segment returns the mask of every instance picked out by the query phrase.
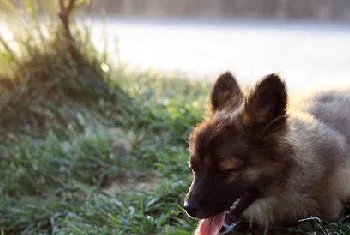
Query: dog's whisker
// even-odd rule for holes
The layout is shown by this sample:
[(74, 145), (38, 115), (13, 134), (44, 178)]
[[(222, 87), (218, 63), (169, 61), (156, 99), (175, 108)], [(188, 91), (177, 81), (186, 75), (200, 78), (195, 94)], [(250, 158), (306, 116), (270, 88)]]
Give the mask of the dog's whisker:
[(311, 220), (317, 220), (318, 222), (322, 222), (322, 221), (319, 217), (311, 216), (312, 217), (308, 217), (303, 219), (298, 220), (298, 222), (303, 222)]
[(220, 234), (226, 234), (232, 230), (236, 225), (238, 223), (233, 223), (229, 225), (228, 226), (225, 222), (222, 227), (224, 228), (224, 231), (219, 233)]

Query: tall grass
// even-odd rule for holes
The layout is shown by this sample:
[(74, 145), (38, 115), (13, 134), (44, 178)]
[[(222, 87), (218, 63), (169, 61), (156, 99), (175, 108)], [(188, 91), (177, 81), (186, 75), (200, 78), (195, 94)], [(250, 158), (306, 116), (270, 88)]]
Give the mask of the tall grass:
[[(0, 69), (0, 89), (1, 93), (0, 102), (0, 130), (8, 134), (30, 134), (38, 137), (44, 133), (62, 127), (66, 128), (73, 119), (77, 119), (87, 109), (97, 110), (96, 114), (100, 114), (101, 106), (106, 105), (114, 106), (113, 112), (117, 119), (120, 109), (127, 109), (127, 95), (115, 86), (111, 87), (109, 74), (105, 73), (102, 68), (108, 63), (106, 55), (98, 53), (91, 43), (89, 32), (81, 28), (73, 28), (76, 48), (80, 55), (80, 59), (73, 58), (70, 49), (70, 41), (66, 36), (59, 21), (49, 18), (40, 20), (36, 17), (29, 18), (11, 18), (6, 22), (8, 27), (12, 29), (13, 40), (7, 40), (0, 34), (0, 57), (2, 61)], [(27, 9), (32, 14), (34, 3), (28, 4)], [(119, 98), (122, 102), (116, 102)]]

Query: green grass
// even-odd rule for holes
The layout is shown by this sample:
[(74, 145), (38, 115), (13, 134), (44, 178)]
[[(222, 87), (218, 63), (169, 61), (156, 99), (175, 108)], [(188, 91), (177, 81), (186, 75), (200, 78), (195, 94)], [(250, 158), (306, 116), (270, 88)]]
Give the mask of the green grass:
[[(153, 234), (180, 234), (180, 226), (184, 234), (189, 234), (195, 223), (185, 216), (180, 206), (189, 183), (190, 177), (187, 165), (187, 156), (186, 137), (189, 130), (202, 116), (201, 106), (194, 103), (185, 104), (185, 86), (178, 86), (178, 93), (184, 88), (183, 101), (170, 96), (166, 97), (166, 89), (155, 91), (151, 84), (155, 84), (151, 75), (142, 75), (150, 82), (147, 89), (137, 91), (138, 95), (131, 101), (136, 108), (141, 104), (144, 108), (133, 114), (126, 112), (123, 116), (127, 124), (112, 127), (108, 120), (97, 122), (89, 112), (96, 112), (92, 109), (80, 118), (79, 128), (70, 128), (58, 130), (58, 134), (53, 132), (40, 139), (26, 136), (17, 137), (4, 147), (7, 153), (3, 156), (0, 173), (1, 182), (0, 229), (5, 232), (52, 233), (65, 234), (71, 232), (75, 234)], [(144, 181), (146, 184), (156, 180), (146, 191), (126, 185), (128, 191), (109, 194), (104, 191), (103, 186), (107, 181), (126, 182), (131, 179), (135, 182)], [(128, 88), (124, 88), (131, 94), (136, 94)], [(194, 89), (198, 89), (194, 85), (186, 84)], [(140, 112), (144, 112), (140, 118)]]
[(139, 73), (128, 72), (121, 68), (112, 68), (108, 71), (103, 71), (101, 66), (109, 63), (106, 55), (97, 53), (90, 43), (88, 31), (76, 29), (75, 36), (79, 50), (83, 54), (84, 61), (77, 61), (70, 57), (58, 24), (50, 25), (49, 37), (45, 36), (35, 24), (32, 31), (16, 36), (17, 50), (13, 49), (5, 40), (1, 40), (0, 53), (3, 63), (0, 72), (1, 95), (0, 100), (1, 113), (0, 124), (1, 135), (0, 144), (1, 149), (0, 162), (0, 231), (4, 234), (179, 234), (190, 234), (196, 223), (187, 218), (180, 206), (191, 178), (187, 166), (187, 136), (189, 131), (202, 117), (208, 84), (176, 79), (176, 76), (168, 76), (164, 81), (162, 75), (149, 72)]
[[(75, 61), (70, 56), (58, 25), (53, 22), (47, 35), (36, 25), (26, 24), (22, 34), (16, 34), (17, 51), (0, 37), (0, 138), (0, 234), (184, 234), (192, 234), (197, 222), (187, 217), (181, 206), (191, 178), (187, 163), (187, 136), (193, 126), (203, 118), (211, 85), (205, 81), (176, 79), (176, 75), (165, 75), (152, 72), (133, 73), (120, 67), (103, 71), (103, 66), (109, 64), (107, 54), (96, 51), (90, 42), (88, 31), (75, 29), (74, 33), (79, 50), (83, 54), (84, 61)], [(287, 228), (266, 233), (293, 234), (350, 234), (350, 226), (344, 217), (339, 223), (325, 224), (308, 220), (296, 228)]]

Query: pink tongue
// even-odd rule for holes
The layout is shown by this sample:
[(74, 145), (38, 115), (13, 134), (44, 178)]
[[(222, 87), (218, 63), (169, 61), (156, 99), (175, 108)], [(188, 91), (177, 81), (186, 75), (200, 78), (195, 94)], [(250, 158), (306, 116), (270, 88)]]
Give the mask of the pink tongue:
[(203, 235), (217, 235), (219, 232), (224, 222), (226, 214), (226, 212), (223, 212), (218, 215), (214, 217), (212, 217), (205, 219), (202, 220), (199, 226), (198, 231), (196, 234)]

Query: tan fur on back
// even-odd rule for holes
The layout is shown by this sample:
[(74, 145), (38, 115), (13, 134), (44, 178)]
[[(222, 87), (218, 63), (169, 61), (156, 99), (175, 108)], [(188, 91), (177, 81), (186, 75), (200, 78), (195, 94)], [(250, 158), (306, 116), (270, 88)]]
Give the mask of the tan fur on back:
[[(255, 222), (263, 226), (284, 223), (292, 223), (304, 217), (313, 216), (319, 216), (328, 220), (333, 220), (338, 217), (343, 207), (343, 202), (350, 202), (350, 170), (349, 141), (348, 137), (328, 125), (329, 123), (322, 121), (322, 111), (317, 117), (308, 111), (317, 109), (318, 102), (312, 103), (308, 100), (309, 103), (299, 103), (300, 110), (297, 109), (297, 104), (294, 104), (293, 109), (289, 113), (289, 125), (288, 140), (293, 146), (295, 150), (294, 160), (298, 167), (294, 168), (284, 188), (272, 188), (266, 197), (257, 201), (250, 206), (244, 213), (245, 218)], [(333, 101), (333, 106), (334, 113), (325, 113), (326, 116), (334, 115), (335, 117), (341, 116), (347, 123), (344, 129), (350, 125), (350, 99), (346, 99), (339, 95)]]

